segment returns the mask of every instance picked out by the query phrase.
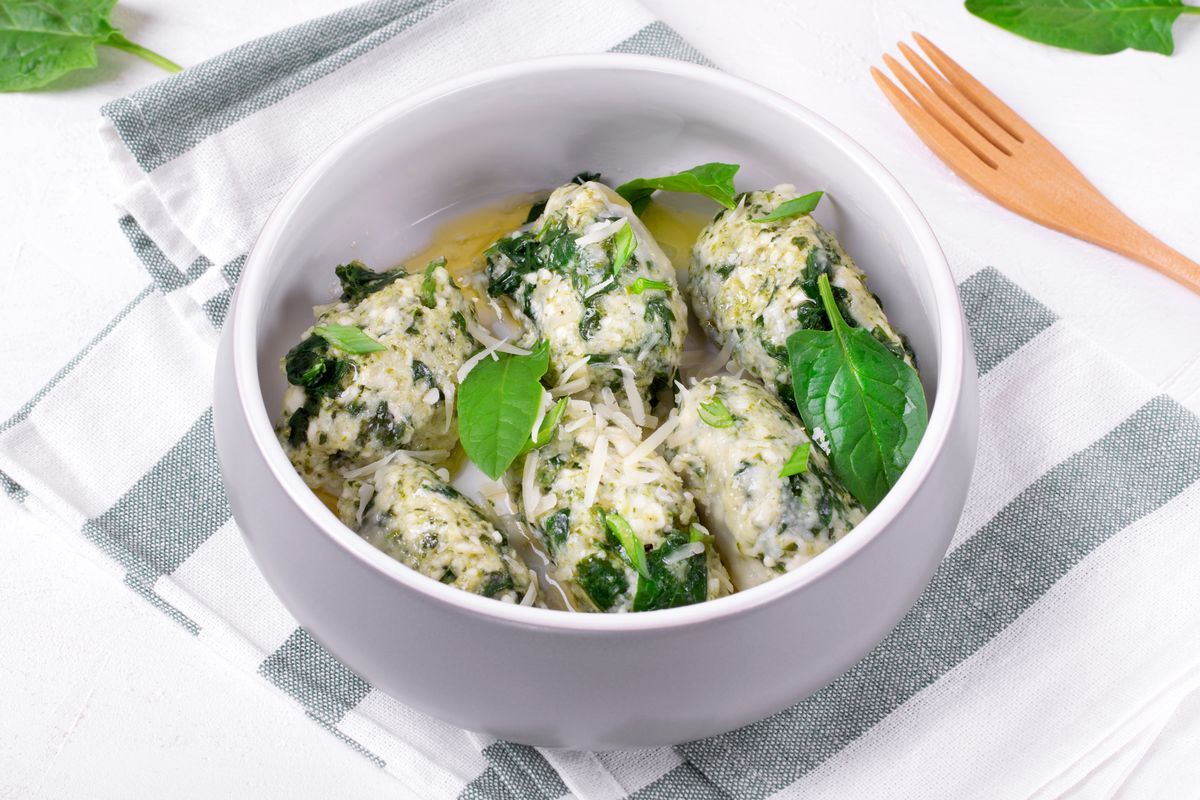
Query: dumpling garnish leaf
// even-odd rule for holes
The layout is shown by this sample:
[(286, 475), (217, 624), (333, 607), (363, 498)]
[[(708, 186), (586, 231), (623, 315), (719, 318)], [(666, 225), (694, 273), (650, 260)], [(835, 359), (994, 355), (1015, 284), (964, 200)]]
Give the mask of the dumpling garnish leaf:
[(824, 194), (824, 191), (815, 191), (785, 202), (764, 217), (754, 219), (750, 221), (760, 223), (791, 218), (797, 216), (809, 214), (816, 208)]
[(711, 401), (701, 404), (698, 409), (699, 418), (708, 425), (715, 428), (725, 428), (734, 425), (734, 419), (729, 409), (719, 397), (714, 397)]
[(927, 425), (927, 403), (916, 371), (866, 330), (850, 327), (844, 320), (836, 302), (826, 274), (819, 275), (818, 291), (832, 330), (800, 330), (789, 335), (787, 342), (796, 403), (802, 417), (818, 444), (826, 444), (834, 471), (856, 498), (868, 508), (875, 507), (898, 478), (911, 459)]
[(548, 343), (543, 340), (535, 350), (527, 355), (501, 355), (495, 360), (485, 358), (471, 370), (461, 384), (457, 399), (461, 442), (468, 456), (483, 472), (493, 479), (498, 479), (521, 452), (530, 438), (542, 400), (541, 377), (547, 372), (549, 361)]
[(670, 292), (672, 287), (664, 281), (660, 281), (642, 277), (635, 280), (628, 288), (629, 293), (636, 294), (641, 294), (645, 291), (650, 290), (654, 290)]
[(705, 600), (708, 575), (704, 544), (679, 531), (669, 534), (659, 546), (646, 555), (647, 575), (639, 575), (632, 607), (633, 611), (647, 611), (697, 603)]
[(637, 244), (636, 236), (627, 221), (613, 236), (611, 271), (613, 277), (617, 277), (635, 251)]
[(698, 194), (713, 199), (725, 208), (731, 209), (735, 207), (734, 177), (741, 165), (713, 162), (696, 166), (673, 175), (651, 178), (640, 178), (625, 183), (617, 187), (616, 192), (626, 200), (639, 215), (648, 203), (652, 194), (657, 190)]
[(608, 529), (619, 542), (630, 563), (642, 578), (648, 578), (650, 574), (645, 551), (640, 540), (627, 521), (616, 512), (604, 514), (605, 523)]
[(342, 351), (352, 354), (363, 354), (382, 351), (387, 349), (384, 345), (369, 336), (360, 328), (351, 325), (329, 324), (317, 326), (313, 329), (314, 334), (320, 337)]
[(808, 464), (811, 446), (809, 442), (805, 441), (800, 443), (794, 450), (787, 461), (783, 466), (778, 476), (784, 478), (803, 473), (808, 470)]

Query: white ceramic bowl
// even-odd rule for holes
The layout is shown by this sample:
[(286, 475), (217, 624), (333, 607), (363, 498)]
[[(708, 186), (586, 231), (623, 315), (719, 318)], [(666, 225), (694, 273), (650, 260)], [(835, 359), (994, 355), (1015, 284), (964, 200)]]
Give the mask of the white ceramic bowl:
[[(289, 610), (319, 642), (373, 684), (411, 706), (461, 726), (524, 743), (594, 749), (662, 745), (715, 734), (764, 717), (811, 693), (852, 665), (887, 633), (917, 598), (946, 550), (964, 501), (976, 452), (977, 377), (952, 276), (933, 233), (911, 200), (879, 163), (832, 125), (782, 96), (713, 70), (650, 57), (605, 55), (542, 59), (486, 70), (436, 87), (372, 116), (318, 159), (291, 188), (269, 220), (247, 261), (218, 357), (215, 412), (217, 445), (232, 509), (260, 569)], [(408, 570), (345, 528), (306, 487), (277, 443), (272, 427), (285, 386), (278, 361), (311, 321), (311, 308), (337, 293), (332, 267), (355, 256), (378, 268), (394, 264), (426, 243), (433, 224), (481, 202), (556, 185), (579, 170), (597, 170), (616, 182), (709, 161), (740, 162), (739, 189), (789, 182), (830, 193), (818, 214), (867, 273), (895, 325), (907, 334), (919, 360), (932, 411), (927, 432), (901, 481), (859, 527), (814, 561), (763, 586), (708, 603), (640, 614), (576, 614), (509, 605), (456, 590)]]

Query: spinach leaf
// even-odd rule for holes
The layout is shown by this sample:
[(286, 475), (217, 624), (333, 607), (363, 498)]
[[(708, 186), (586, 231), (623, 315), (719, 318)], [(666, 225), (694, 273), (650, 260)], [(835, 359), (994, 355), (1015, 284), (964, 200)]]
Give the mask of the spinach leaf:
[(485, 359), (475, 366), (462, 382), (457, 398), (457, 409), (461, 442), (468, 456), (483, 472), (493, 479), (498, 479), (521, 452), (529, 438), (541, 401), (543, 389), (539, 381), (549, 367), (548, 343), (544, 339), (533, 352), (526, 356), (503, 355), (497, 360)]
[(629, 586), (625, 571), (619, 566), (612, 563), (602, 553), (593, 553), (576, 563), (576, 579), (579, 585), (600, 611), (607, 611), (621, 594), (628, 590)]
[(604, 515), (605, 524), (610, 532), (615, 536), (630, 563), (642, 577), (649, 577), (649, 573), (645, 551), (642, 543), (627, 521), (621, 516), (613, 511)]
[(722, 428), (731, 427), (734, 423), (734, 419), (729, 409), (719, 397), (714, 397), (709, 402), (701, 403), (698, 408), (698, 416), (708, 425), (715, 428)]
[(1095, 54), (1111, 54), (1127, 48), (1170, 55), (1174, 49), (1172, 26), (1181, 13), (1200, 14), (1200, 7), (1183, 5), (1181, 0), (966, 0), (965, 7), (971, 13), (997, 26), (1028, 39), (1055, 46)]
[(783, 466), (778, 476), (784, 478), (804, 473), (808, 471), (808, 464), (811, 446), (811, 442), (803, 441), (796, 447)]
[(634, 294), (641, 294), (647, 290), (658, 290), (668, 292), (672, 289), (668, 283), (643, 277), (638, 277), (628, 288), (628, 292)]
[(581, 185), (587, 182), (600, 182), (603, 176), (597, 172), (583, 171), (574, 176), (569, 183), (572, 183)]
[(656, 190), (699, 194), (711, 198), (726, 208), (735, 208), (735, 192), (733, 180), (741, 165), (714, 162), (696, 166), (676, 174), (654, 178), (640, 178), (625, 183), (617, 187), (616, 192), (629, 202), (635, 212), (640, 215)]
[(702, 552), (686, 556), (672, 563), (667, 563), (666, 559), (681, 548), (690, 547), (693, 541), (704, 541), (695, 535), (703, 533), (693, 527), (692, 536), (676, 531), (668, 535), (661, 544), (646, 556), (648, 574), (638, 578), (632, 610), (636, 612), (675, 607), (705, 601), (707, 593), (707, 566), (706, 553)]
[(545, 520), (543, 528), (546, 541), (551, 552), (555, 551), (566, 543), (569, 531), (570, 517), (570, 508), (561, 508)]
[(824, 193), (823, 191), (816, 191), (785, 202), (764, 217), (751, 220), (760, 223), (790, 218), (797, 216), (810, 214), (817, 206)]
[(364, 354), (387, 350), (386, 346), (370, 337), (358, 327), (346, 325), (322, 325), (314, 327), (314, 334), (322, 338), (342, 351), (352, 354)]
[(140, 57), (169, 72), (179, 72), (181, 67), (168, 59), (127, 39), (108, 19), (116, 0), (0, 0), (0, 91), (22, 91), (41, 87), (74, 70), (96, 67), (96, 45), (102, 45), (121, 50)]
[(664, 339), (669, 340), (676, 317), (674, 313), (667, 304), (666, 299), (662, 297), (654, 297), (647, 302), (643, 317), (645, 321), (658, 320), (664, 329)]
[(628, 220), (612, 237), (612, 246), (611, 275), (615, 278), (633, 255), (637, 245), (636, 237)]
[(514, 590), (515, 586), (511, 574), (506, 571), (488, 573), (480, 590), (481, 595), (488, 598), (493, 598), (504, 592)]
[(548, 199), (535, 202), (530, 207), (523, 224), (528, 224), (537, 220), (543, 213), (547, 204)]
[(307, 388), (311, 396), (334, 396), (340, 392), (343, 379), (350, 373), (353, 367), (350, 362), (332, 357), (329, 353), (329, 345), (327, 341), (314, 333), (291, 349), (284, 358), (284, 370), (289, 383)]
[(421, 290), (421, 303), (427, 308), (436, 308), (437, 304), (437, 300), (436, 295), (437, 285), (435, 273), (438, 268), (444, 268), (447, 263), (445, 257), (439, 257), (429, 262), (425, 269)]
[(382, 272), (376, 272), (368, 268), (360, 260), (355, 260), (345, 265), (340, 265), (335, 268), (335, 273), (342, 287), (341, 301), (355, 303), (359, 302), (369, 295), (386, 287), (398, 279), (408, 275), (407, 271), (402, 267)]
[(787, 338), (795, 397), (802, 418), (814, 436), (819, 428), (828, 438), (833, 469), (855, 497), (868, 508), (876, 506), (907, 466), (928, 424), (926, 400), (916, 371), (875, 339), (868, 331), (847, 325), (838, 308), (826, 274), (819, 275), (818, 292), (833, 329), (828, 331), (798, 330)]
[(430, 368), (423, 362), (413, 358), (412, 365), (412, 379), (414, 384), (423, 380), (428, 382), (428, 385), (432, 388), (437, 388), (436, 380)]

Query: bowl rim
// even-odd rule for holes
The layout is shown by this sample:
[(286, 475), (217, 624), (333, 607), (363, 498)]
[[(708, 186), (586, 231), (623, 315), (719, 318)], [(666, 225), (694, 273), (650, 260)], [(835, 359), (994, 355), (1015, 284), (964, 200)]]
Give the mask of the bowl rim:
[[(235, 394), (253, 443), (277, 484), (308, 520), (352, 557), (373, 570), (432, 601), (449, 604), (461, 612), (513, 625), (588, 633), (658, 630), (697, 625), (746, 613), (832, 573), (881, 534), (927, 478), (945, 444), (964, 394), (966, 332), (956, 287), (948, 262), (929, 224), (897, 179), (872, 155), (836, 126), (788, 97), (751, 82), (708, 67), (654, 56), (607, 53), (540, 57), (482, 69), (443, 82), (380, 109), (328, 147), (290, 186), (269, 216), (247, 256), (228, 322)], [(636, 613), (573, 613), (500, 602), (441, 584), (392, 559), (346, 527), (303, 482), (279, 444), (265, 404), (258, 375), (257, 332), (261, 309), (268, 292), (265, 264), (280, 243), (282, 228), (316, 183), (365, 138), (419, 108), (468, 88), (550, 72), (602, 70), (664, 73), (739, 94), (790, 117), (836, 146), (884, 193), (915, 240), (933, 292), (935, 327), (940, 345), (937, 394), (924, 437), (898, 482), (853, 531), (816, 558), (777, 579), (724, 597), (687, 606)]]

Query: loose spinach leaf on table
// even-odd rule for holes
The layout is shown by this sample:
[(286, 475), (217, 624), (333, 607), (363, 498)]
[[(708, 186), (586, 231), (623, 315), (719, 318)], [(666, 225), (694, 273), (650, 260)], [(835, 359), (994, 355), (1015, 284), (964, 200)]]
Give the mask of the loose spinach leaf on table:
[(22, 91), (41, 87), (71, 71), (96, 67), (96, 45), (104, 45), (136, 55), (170, 72), (180, 72), (181, 66), (129, 40), (107, 20), (116, 0), (0, 0), (0, 91)]
[(698, 194), (711, 198), (726, 208), (732, 209), (735, 205), (734, 177), (741, 165), (714, 162), (696, 166), (673, 175), (651, 178), (640, 178), (625, 183), (617, 187), (616, 192), (629, 202), (634, 211), (640, 215), (649, 201), (652, 194), (658, 190)]
[(521, 452), (530, 438), (541, 402), (543, 389), (539, 381), (548, 369), (548, 344), (544, 339), (530, 355), (501, 355), (497, 361), (487, 357), (474, 367), (461, 384), (457, 399), (460, 438), (467, 455), (483, 472), (493, 479), (498, 479)]
[(1182, 0), (966, 0), (965, 7), (971, 13), (1010, 32), (1038, 42), (1093, 54), (1111, 54), (1127, 48), (1170, 55), (1174, 49), (1172, 26), (1181, 13), (1199, 14), (1200, 7), (1182, 5)]
[(835, 301), (827, 275), (819, 276), (818, 291), (833, 330), (798, 330), (787, 338), (796, 404), (805, 423), (816, 437), (820, 429), (827, 436), (832, 467), (853, 495), (869, 509), (876, 506), (907, 466), (927, 426), (927, 406), (920, 380), (915, 370), (865, 330), (848, 326)]

